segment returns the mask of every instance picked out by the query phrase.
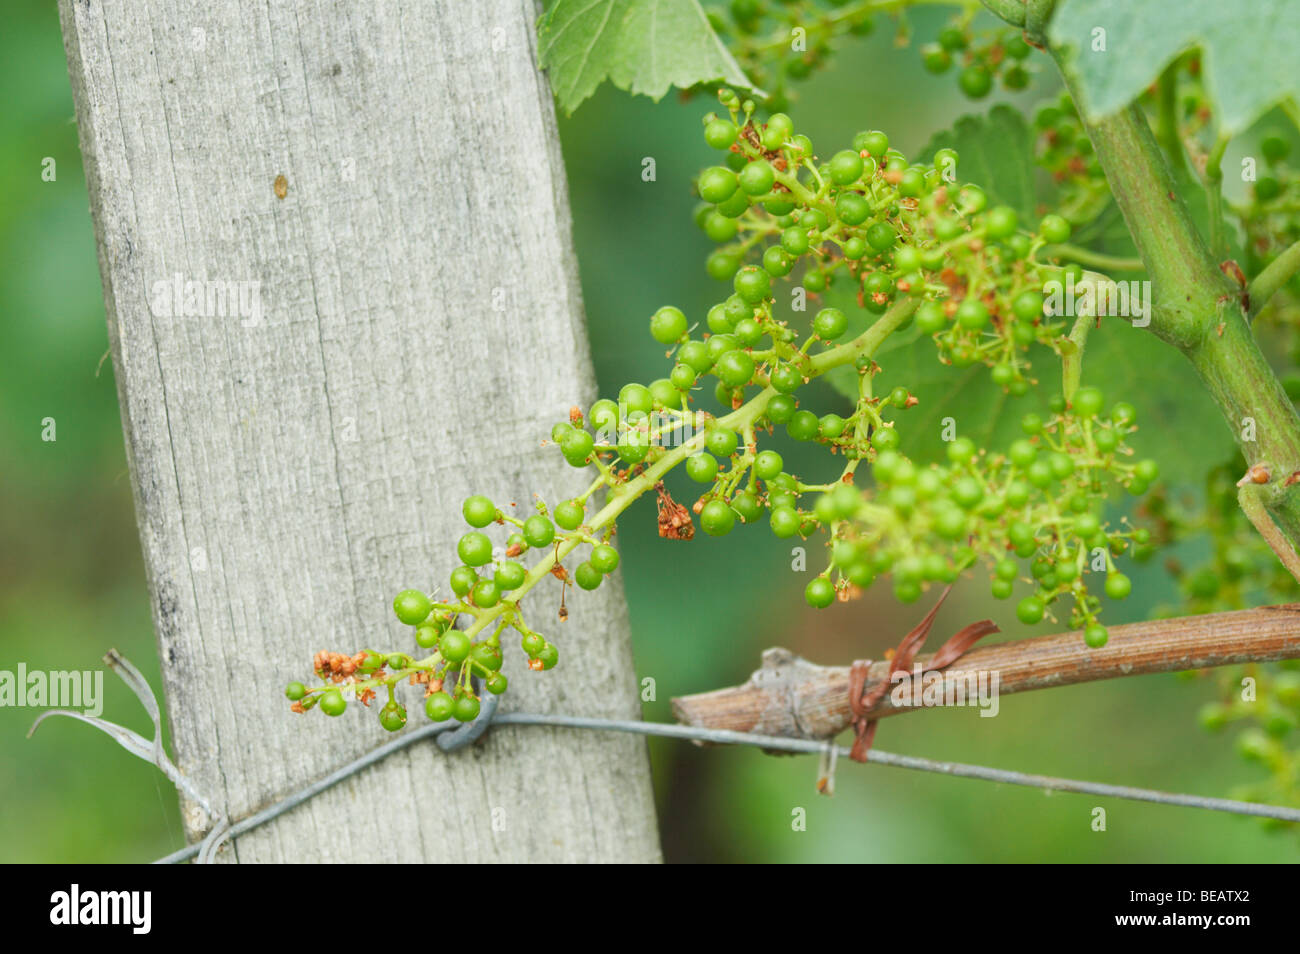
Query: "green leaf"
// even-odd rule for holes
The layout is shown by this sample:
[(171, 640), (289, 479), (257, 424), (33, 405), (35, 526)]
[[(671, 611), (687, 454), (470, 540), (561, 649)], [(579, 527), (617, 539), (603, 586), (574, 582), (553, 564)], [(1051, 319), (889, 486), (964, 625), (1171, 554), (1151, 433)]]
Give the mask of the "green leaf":
[(562, 108), (570, 114), (606, 79), (621, 89), (659, 99), (673, 86), (685, 89), (703, 82), (719, 82), (751, 89), (752, 85), (714, 30), (697, 0), (557, 0), (539, 21), (539, 58)]
[[(1082, 86), (1085, 114), (1094, 120), (1119, 111), (1151, 84), (1174, 58), (1193, 47), (1200, 47), (1207, 91), (1213, 102), (1220, 130), (1230, 135), (1243, 131), (1270, 106), (1289, 96), (1300, 100), (1300, 70), (1295, 69), (1295, 51), (1300, 48), (1300, 0), (1251, 0), (1242, 3), (1219, 0), (1061, 0), (1049, 26), (1049, 37), (1054, 46), (1066, 47), (1066, 68)], [(1095, 49), (1104, 37), (1105, 50)]]
[(937, 133), (922, 151), (921, 162), (930, 162), (940, 148), (952, 148), (958, 152), (956, 175), (959, 182), (976, 184), (984, 190), (992, 204), (1005, 204), (1016, 210), (1024, 223), (1034, 221), (1040, 198), (1037, 168), (1034, 163), (1034, 133), (1019, 111), (1002, 103), (996, 106), (986, 115), (969, 115), (958, 119), (952, 129)]

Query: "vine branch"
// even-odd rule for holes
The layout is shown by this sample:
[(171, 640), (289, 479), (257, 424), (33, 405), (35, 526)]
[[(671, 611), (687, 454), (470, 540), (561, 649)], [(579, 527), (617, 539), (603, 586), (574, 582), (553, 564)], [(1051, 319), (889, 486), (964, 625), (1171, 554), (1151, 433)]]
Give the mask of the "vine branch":
[[(945, 687), (958, 684), (959, 672), (998, 673), (998, 696), (1119, 677), (1207, 668), (1238, 663), (1300, 658), (1300, 604), (1285, 604), (1254, 609), (1112, 626), (1105, 648), (1089, 649), (1078, 631), (1001, 643), (971, 650), (943, 674)], [(799, 738), (829, 739), (850, 726), (849, 666), (821, 666), (809, 662), (782, 648), (764, 651), (761, 668), (743, 685), (675, 698), (672, 703), (675, 718), (687, 725)], [(915, 710), (911, 707), (895, 708), (887, 691), (879, 704), (866, 715), (870, 720)], [(886, 659), (872, 665), (865, 690), (887, 679), (890, 663)], [(917, 657), (923, 670), (931, 655)]]

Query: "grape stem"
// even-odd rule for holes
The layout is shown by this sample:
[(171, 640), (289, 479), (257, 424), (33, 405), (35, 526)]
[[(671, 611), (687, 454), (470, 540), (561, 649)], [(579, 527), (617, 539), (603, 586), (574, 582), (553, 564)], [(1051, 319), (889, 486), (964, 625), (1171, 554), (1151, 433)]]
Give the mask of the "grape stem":
[(1250, 304), (1252, 318), (1258, 314), (1275, 293), (1291, 279), (1300, 269), (1300, 240), (1285, 250), (1249, 283), (1247, 292)]

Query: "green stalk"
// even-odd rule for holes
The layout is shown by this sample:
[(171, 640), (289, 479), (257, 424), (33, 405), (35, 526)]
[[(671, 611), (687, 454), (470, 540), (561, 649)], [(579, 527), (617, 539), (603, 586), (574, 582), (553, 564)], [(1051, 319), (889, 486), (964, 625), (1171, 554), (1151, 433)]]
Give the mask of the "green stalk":
[[(1249, 465), (1266, 464), (1273, 478), (1258, 489), (1260, 499), (1293, 547), (1300, 541), (1300, 483), (1288, 485), (1289, 476), (1300, 471), (1300, 417), (1256, 343), (1241, 305), (1241, 291), (1224, 276), (1193, 223), (1144, 116), (1137, 106), (1132, 105), (1085, 127), (1152, 283), (1151, 330), (1189, 358), (1216, 403)], [(1068, 89), (1078, 102), (1078, 90), (1066, 70), (1061, 71)], [(1053, 50), (1060, 66), (1060, 50)]]

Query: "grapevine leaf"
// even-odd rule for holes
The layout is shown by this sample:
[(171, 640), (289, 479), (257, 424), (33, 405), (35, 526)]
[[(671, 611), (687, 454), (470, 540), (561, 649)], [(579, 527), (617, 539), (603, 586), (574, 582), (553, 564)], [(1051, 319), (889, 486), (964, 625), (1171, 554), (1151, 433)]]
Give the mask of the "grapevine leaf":
[(986, 115), (969, 115), (958, 119), (953, 128), (936, 134), (922, 152), (921, 161), (929, 163), (940, 148), (952, 148), (958, 152), (956, 175), (959, 182), (977, 184), (986, 192), (992, 204), (1004, 204), (1016, 210), (1023, 222), (1033, 221), (1040, 198), (1036, 166), (1034, 162), (1034, 133), (1019, 111), (1004, 104), (996, 106)]
[(1152, 83), (1174, 58), (1193, 47), (1200, 47), (1206, 85), (1221, 131), (1230, 135), (1243, 131), (1270, 106), (1290, 96), (1300, 102), (1300, 71), (1295, 70), (1294, 53), (1300, 46), (1300, 4), (1295, 0), (1252, 0), (1248, 3), (1227, 3), (1219, 0), (1062, 0), (1048, 28), (1052, 44), (1066, 48), (1065, 68), (1082, 86), (1085, 114), (1095, 120), (1122, 109)]
[(749, 89), (753, 87), (714, 30), (697, 0), (557, 0), (539, 20), (539, 58), (562, 108), (570, 114), (606, 79), (622, 90), (659, 99), (673, 86), (685, 89), (703, 82), (721, 82)]

